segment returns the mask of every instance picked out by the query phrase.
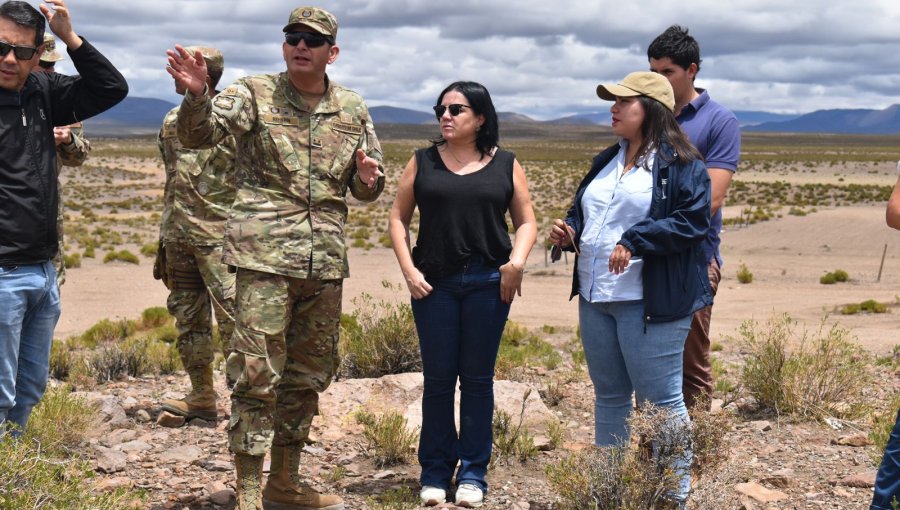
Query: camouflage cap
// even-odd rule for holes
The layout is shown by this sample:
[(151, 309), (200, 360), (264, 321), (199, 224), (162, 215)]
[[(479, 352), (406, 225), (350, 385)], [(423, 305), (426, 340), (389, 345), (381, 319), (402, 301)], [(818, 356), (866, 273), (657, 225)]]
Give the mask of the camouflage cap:
[(224, 59), (222, 53), (217, 49), (212, 47), (198, 46), (191, 46), (184, 49), (192, 55), (199, 51), (206, 62), (207, 69), (207, 73), (211, 75), (221, 75), (224, 69)]
[(336, 18), (332, 14), (325, 10), (317, 7), (300, 7), (293, 10), (290, 15), (288, 23), (282, 30), (287, 33), (294, 25), (303, 25), (312, 29), (321, 34), (335, 38), (338, 30), (338, 24)]
[(45, 62), (57, 62), (65, 59), (56, 49), (56, 44), (55, 37), (51, 34), (45, 32), (44, 39), (44, 51), (40, 57), (40, 61)]

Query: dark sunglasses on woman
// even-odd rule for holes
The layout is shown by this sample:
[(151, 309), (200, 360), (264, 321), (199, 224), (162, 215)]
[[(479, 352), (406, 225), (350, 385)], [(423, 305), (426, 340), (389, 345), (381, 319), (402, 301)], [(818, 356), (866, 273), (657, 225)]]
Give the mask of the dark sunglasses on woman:
[(449, 108), (450, 115), (455, 117), (461, 113), (463, 108), (471, 108), (470, 106), (461, 104), (451, 104), (449, 105), (437, 105), (433, 107), (435, 113), (437, 118), (440, 119)]

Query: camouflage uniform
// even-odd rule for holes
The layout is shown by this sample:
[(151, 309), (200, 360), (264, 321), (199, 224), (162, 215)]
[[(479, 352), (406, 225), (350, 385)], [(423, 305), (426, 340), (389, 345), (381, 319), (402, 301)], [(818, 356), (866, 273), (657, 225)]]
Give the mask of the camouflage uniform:
[[(183, 365), (191, 380), (192, 390), (183, 400), (167, 400), (162, 403), (163, 410), (179, 415), (215, 420), (217, 415), (211, 363), (215, 360), (210, 316), (214, 312), (227, 359), (234, 325), (234, 275), (222, 261), (222, 245), (226, 221), (235, 195), (234, 174), (235, 151), (233, 138), (229, 136), (213, 147), (202, 150), (185, 149), (178, 139), (176, 129), (178, 110), (177, 106), (165, 116), (158, 140), (166, 171), (164, 206), (160, 231), (160, 246), (153, 275), (162, 280), (170, 290), (167, 305), (169, 312), (175, 317), (178, 334), (177, 346)], [(217, 81), (223, 70), (224, 63), (221, 53), (212, 47), (191, 47), (190, 52), (200, 51), (206, 61), (211, 79)], [(226, 377), (230, 382), (237, 379), (226, 366)]]
[(349, 276), (344, 233), (348, 211), (345, 196), (348, 190), (361, 201), (374, 201), (385, 186), (383, 176), (372, 190), (357, 178), (355, 153), (358, 148), (380, 162), (383, 157), (366, 105), (358, 94), (326, 79), (326, 93), (312, 110), (291, 84), (287, 73), (242, 78), (212, 99), (186, 94), (179, 113), (178, 136), (186, 146), (210, 147), (231, 133), (236, 137), (239, 186), (226, 231), (225, 262), (237, 267), (237, 314), (232, 357), (237, 357), (244, 368), (232, 395), (232, 416), (228, 427), (230, 449), (237, 455), (263, 456), (270, 446), (297, 446), (307, 440), (311, 420), (317, 410), (318, 394), (330, 384), (338, 360), (336, 354), (340, 316), (342, 279)]
[(158, 141), (166, 170), (164, 205), (160, 234), (164, 282), (170, 290), (167, 305), (170, 313), (175, 317), (179, 334), (177, 346), (185, 368), (189, 373), (192, 368), (209, 366), (214, 360), (211, 326), (211, 312), (214, 311), (226, 351), (234, 323), (234, 276), (222, 261), (222, 246), (225, 224), (234, 195), (234, 143), (229, 136), (214, 148), (199, 151), (183, 148), (176, 135), (177, 107), (166, 114)]
[[(63, 166), (73, 167), (82, 165), (87, 158), (90, 149), (90, 145), (83, 135), (83, 127), (80, 122), (69, 126), (72, 141), (56, 145), (57, 159), (57, 173), (58, 179)], [(61, 181), (58, 181), (58, 219), (57, 223), (58, 237), (58, 251), (52, 260), (56, 273), (58, 287), (65, 283), (63, 210), (62, 189)], [(56, 43), (53, 35), (48, 33), (44, 35), (44, 51), (41, 55), (40, 60), (41, 67), (48, 66), (47, 71), (53, 70), (55, 63), (65, 59), (60, 53), (56, 51)]]
[(62, 286), (65, 281), (64, 242), (64, 207), (62, 195), (62, 184), (59, 178), (62, 166), (81, 166), (86, 160), (91, 147), (89, 142), (84, 137), (82, 123), (70, 125), (71, 141), (68, 143), (63, 143), (56, 146), (57, 158), (58, 194), (58, 219), (57, 223), (58, 237), (58, 251), (52, 260), (56, 273), (58, 286)]

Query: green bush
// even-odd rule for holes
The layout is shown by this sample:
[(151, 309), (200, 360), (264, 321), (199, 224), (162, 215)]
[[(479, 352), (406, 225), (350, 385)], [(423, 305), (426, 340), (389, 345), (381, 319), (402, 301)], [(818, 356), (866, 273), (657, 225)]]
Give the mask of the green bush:
[(79, 342), (84, 346), (90, 348), (96, 347), (100, 343), (116, 342), (124, 339), (134, 332), (134, 324), (129, 321), (122, 320), (113, 322), (108, 319), (103, 319), (92, 326), (79, 337)]
[(835, 324), (827, 328), (824, 318), (817, 331), (811, 334), (805, 330), (795, 333), (796, 323), (786, 314), (773, 316), (763, 328), (754, 320), (744, 322), (739, 329), (739, 340), (748, 354), (741, 375), (741, 384), (756, 400), (762, 409), (777, 413), (818, 419), (827, 416), (854, 418), (863, 414), (869, 404), (863, 393), (871, 378), (865, 368), (868, 363), (868, 356), (862, 348), (854, 342), (848, 331)]
[(102, 262), (107, 263), (117, 260), (133, 264), (139, 264), (140, 262), (137, 256), (128, 250), (126, 249), (116, 251), (110, 251), (106, 253)]
[(820, 277), (820, 283), (828, 285), (837, 283), (837, 278), (835, 274), (830, 272)]
[(168, 323), (173, 319), (166, 307), (157, 306), (155, 307), (148, 308), (142, 311), (141, 318), (141, 324), (143, 329), (157, 328)]
[(98, 383), (103, 383), (116, 380), (122, 377), (128, 373), (130, 362), (129, 356), (123, 350), (119, 344), (113, 343), (100, 345), (95, 351), (90, 354), (87, 362), (91, 372)]
[(159, 246), (159, 242), (151, 242), (149, 243), (143, 244), (140, 250), (141, 254), (147, 257), (155, 257), (158, 253)]
[(61, 381), (67, 380), (72, 369), (73, 361), (73, 355), (66, 342), (54, 339), (51, 348), (49, 361), (50, 371), (50, 376), (55, 379)]
[(846, 315), (853, 315), (861, 312), (874, 313), (879, 314), (889, 312), (886, 304), (875, 301), (875, 300), (870, 299), (857, 304), (853, 303), (845, 305), (840, 309), (841, 314)]
[(753, 274), (744, 263), (741, 263), (737, 272), (737, 278), (740, 284), (750, 284), (753, 280)]
[(80, 268), (82, 260), (81, 254), (77, 253), (65, 254), (64, 257), (64, 265), (66, 269)]
[(836, 269), (833, 273), (837, 282), (846, 282), (849, 280), (849, 276), (847, 272), (841, 269)]

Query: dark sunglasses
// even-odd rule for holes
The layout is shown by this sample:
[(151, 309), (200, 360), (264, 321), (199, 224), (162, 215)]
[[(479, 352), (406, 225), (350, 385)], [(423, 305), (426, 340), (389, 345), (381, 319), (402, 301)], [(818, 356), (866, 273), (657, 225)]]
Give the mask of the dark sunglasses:
[(30, 60), (37, 53), (37, 48), (28, 46), (23, 46), (15, 45), (0, 41), (0, 57), (5, 57), (13, 49), (16, 60)]
[(334, 46), (334, 39), (325, 35), (309, 32), (289, 32), (285, 34), (285, 40), (288, 45), (296, 46), (303, 40), (308, 48), (317, 48), (322, 46), (327, 43)]
[(450, 115), (455, 117), (461, 113), (463, 108), (473, 108), (469, 106), (461, 104), (451, 104), (449, 105), (437, 105), (433, 107), (433, 109), (437, 118), (440, 119), (449, 108)]

